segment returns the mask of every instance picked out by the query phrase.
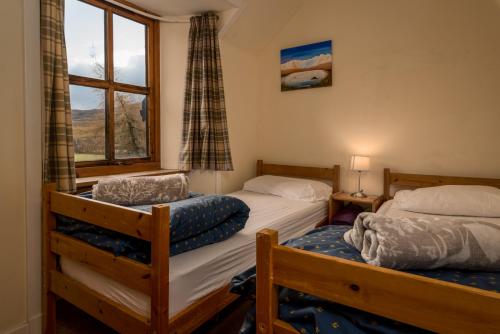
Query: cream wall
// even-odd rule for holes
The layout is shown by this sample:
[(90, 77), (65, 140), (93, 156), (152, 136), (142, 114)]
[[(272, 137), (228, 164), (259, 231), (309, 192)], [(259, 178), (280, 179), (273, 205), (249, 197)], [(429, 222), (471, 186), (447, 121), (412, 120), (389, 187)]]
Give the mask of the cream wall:
[[(303, 2), (301, 8), (259, 55), (260, 76), (259, 84), (258, 157), (277, 162), (306, 163), (320, 166), (342, 163), (342, 188), (350, 190), (356, 187), (355, 176), (347, 170), (350, 155), (355, 152), (372, 156), (373, 170), (362, 180), (369, 193), (380, 193), (382, 189), (382, 167), (388, 167), (409, 172), (500, 177), (500, 8), (495, 0), (414, 0), (353, 0), (315, 0)], [(279, 63), (279, 49), (329, 39), (334, 40), (334, 87), (280, 93)]]
[(0, 99), (2, 103), (2, 120), (0, 132), (0, 153), (2, 160), (0, 167), (0, 183), (2, 187), (2, 193), (0, 201), (1, 218), (0, 223), (0, 262), (1, 266), (0, 275), (0, 333), (9, 332), (22, 324), (26, 321), (26, 257), (25, 174), (24, 109), (23, 78), (24, 74), (23, 63), (23, 1), (3, 1), (0, 10), (0, 44), (3, 48), (0, 64)]
[[(226, 193), (240, 189), (243, 182), (255, 174), (257, 123), (257, 87), (258, 67), (256, 55), (248, 52), (229, 43), (222, 41), (220, 46), (224, 79), (229, 134), (235, 172), (196, 172), (191, 174), (192, 190), (208, 193)], [(189, 24), (162, 24), (160, 36), (161, 40), (161, 108), (162, 143), (162, 166), (166, 168), (178, 168), (178, 158), (182, 134), (182, 115), (184, 103), (184, 94), (188, 46)]]

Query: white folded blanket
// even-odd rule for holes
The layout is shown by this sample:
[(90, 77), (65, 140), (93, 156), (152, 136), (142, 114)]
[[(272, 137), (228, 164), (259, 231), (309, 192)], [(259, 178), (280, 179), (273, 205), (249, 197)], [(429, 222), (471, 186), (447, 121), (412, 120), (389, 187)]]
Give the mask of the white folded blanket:
[(371, 213), (362, 213), (357, 218), (352, 229), (343, 234), (345, 241), (359, 250), (364, 260), (370, 264), (397, 269), (433, 269), (442, 267), (471, 270), (500, 271), (500, 225), (482, 221), (471, 218), (467, 220), (444, 217), (400, 218), (393, 218)]
[(188, 198), (189, 194), (189, 182), (188, 177), (184, 174), (174, 174), (172, 175), (153, 176), (141, 177), (113, 178), (103, 180), (94, 185), (92, 189), (92, 199), (115, 204), (128, 206), (167, 203)]

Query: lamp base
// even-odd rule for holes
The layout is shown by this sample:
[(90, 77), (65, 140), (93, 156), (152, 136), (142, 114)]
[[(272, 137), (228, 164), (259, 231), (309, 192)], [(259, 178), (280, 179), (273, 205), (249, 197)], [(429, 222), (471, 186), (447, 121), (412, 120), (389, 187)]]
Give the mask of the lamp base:
[(367, 195), (363, 193), (363, 190), (359, 190), (361, 191), (355, 192), (350, 194), (350, 196), (357, 198), (366, 198), (367, 196)]

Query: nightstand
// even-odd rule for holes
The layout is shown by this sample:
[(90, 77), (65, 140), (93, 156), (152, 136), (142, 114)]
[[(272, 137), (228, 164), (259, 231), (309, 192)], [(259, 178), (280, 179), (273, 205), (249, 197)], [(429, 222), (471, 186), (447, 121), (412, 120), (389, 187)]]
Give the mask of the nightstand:
[(349, 202), (363, 206), (368, 206), (371, 212), (376, 212), (380, 206), (382, 202), (382, 196), (369, 195), (364, 198), (353, 197), (347, 193), (342, 192), (333, 195), (333, 201), (343, 205), (345, 202)]
[(334, 221), (333, 220), (333, 216), (343, 207), (345, 203), (353, 203), (358, 205), (362, 207), (367, 207), (368, 211), (372, 212), (376, 212), (384, 200), (382, 196), (370, 195), (364, 198), (354, 197), (347, 193), (341, 192), (333, 195), (330, 202), (330, 222)]

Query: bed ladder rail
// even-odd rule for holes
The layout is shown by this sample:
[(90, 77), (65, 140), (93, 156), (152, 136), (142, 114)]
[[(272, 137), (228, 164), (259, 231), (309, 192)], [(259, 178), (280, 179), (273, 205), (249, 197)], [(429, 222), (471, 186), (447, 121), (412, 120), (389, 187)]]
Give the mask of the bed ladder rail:
[(277, 287), (281, 286), (300, 291), (338, 303), (430, 330), (443, 333), (464, 333), (477, 332), (492, 333), (500, 329), (500, 293), (493, 292), (365, 264), (293, 248), (278, 245), (278, 232), (267, 229), (257, 233), (257, 332), (269, 334), (276, 333), (298, 333), (292, 327), (277, 318)]
[[(170, 239), (170, 209), (168, 205), (154, 205), (151, 213), (144, 212), (63, 193), (57, 192), (55, 184), (48, 184), (44, 186), (43, 197), (43, 332), (47, 334), (55, 333), (55, 315), (56, 311), (55, 294), (63, 297), (119, 331), (132, 333), (136, 330), (143, 332), (143, 325), (147, 327), (147, 333), (167, 334), (169, 330), (169, 261)], [(114, 255), (83, 242), (55, 231), (57, 214), (59, 214), (151, 242), (151, 265), (145, 265), (127, 258)], [(87, 265), (92, 269), (125, 285), (151, 296), (151, 319), (145, 319), (126, 308), (117, 304), (100, 294), (57, 271), (57, 258), (58, 254)], [(122, 324), (111, 315), (113, 310), (126, 321)], [(109, 310), (107, 317), (102, 317), (103, 306)], [(132, 327), (127, 328), (126, 323)]]

